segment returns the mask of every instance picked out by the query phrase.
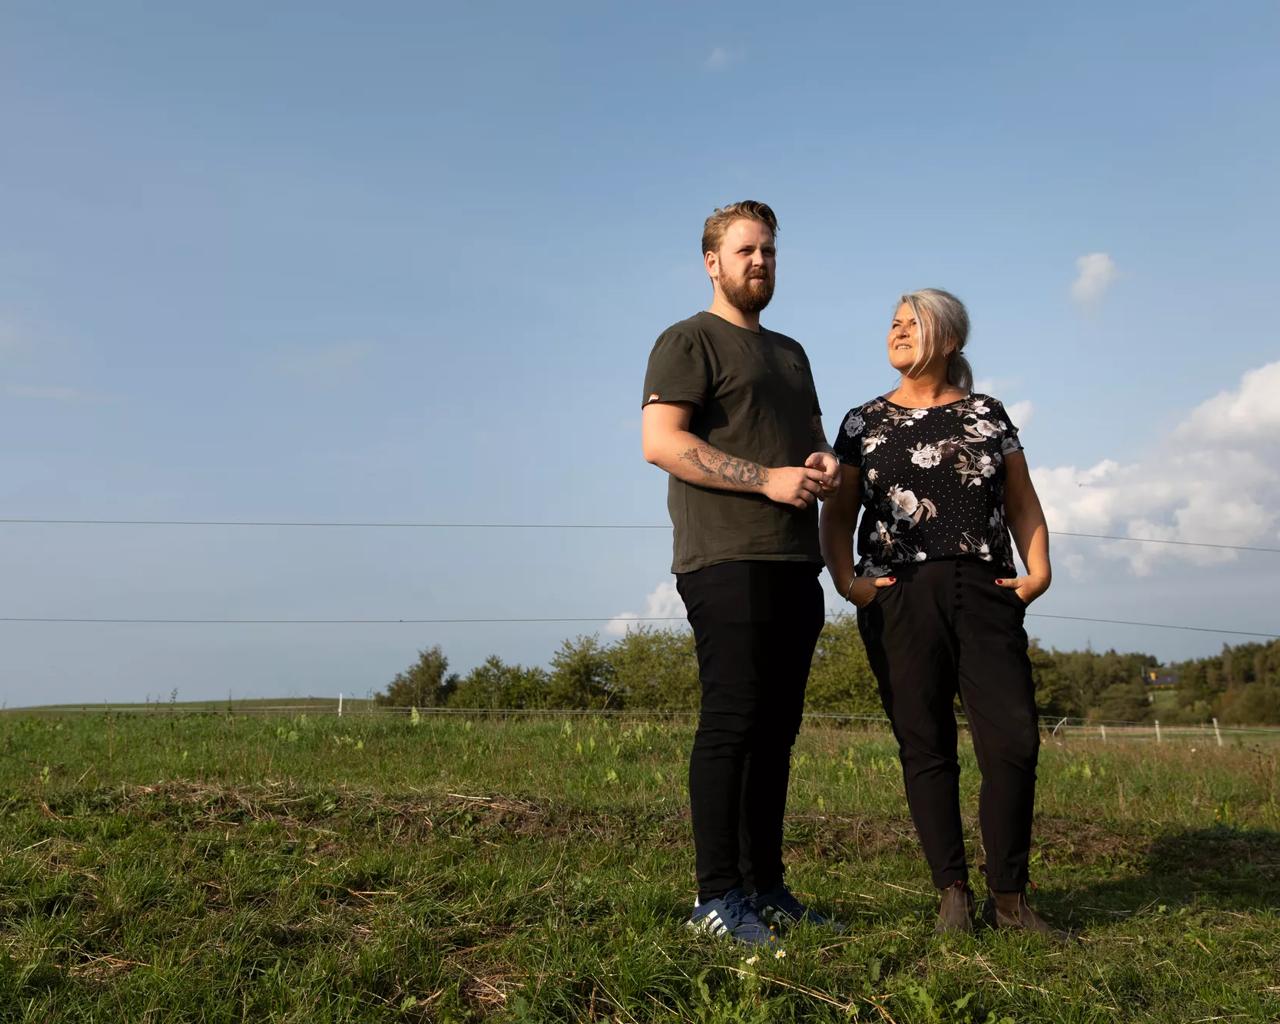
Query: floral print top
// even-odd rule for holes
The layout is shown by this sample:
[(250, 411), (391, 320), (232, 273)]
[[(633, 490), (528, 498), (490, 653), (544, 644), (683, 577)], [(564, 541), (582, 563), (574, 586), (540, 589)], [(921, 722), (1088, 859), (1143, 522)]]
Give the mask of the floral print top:
[(933, 559), (965, 557), (986, 561), (1010, 575), (1014, 574), (1013, 552), (1005, 517), (1005, 456), (1023, 449), (1016, 430), (1000, 401), (976, 392), (963, 399), (931, 408), (909, 409), (881, 397), (848, 411), (832, 447), (842, 463), (860, 469), (863, 510), (857, 534), (858, 576), (887, 575), (893, 566)]

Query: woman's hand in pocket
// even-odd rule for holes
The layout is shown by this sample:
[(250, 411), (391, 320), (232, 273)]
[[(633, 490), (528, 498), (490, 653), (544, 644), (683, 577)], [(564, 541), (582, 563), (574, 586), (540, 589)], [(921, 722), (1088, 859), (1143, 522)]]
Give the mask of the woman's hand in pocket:
[(856, 577), (846, 592), (845, 597), (859, 609), (867, 607), (874, 599), (878, 590), (891, 586), (896, 583), (896, 578), (891, 576), (882, 577)]
[(1040, 596), (1048, 589), (1050, 581), (1045, 577), (1028, 575), (1014, 578), (995, 579), (995, 583), (999, 586), (1011, 589), (1025, 604), (1029, 604)]

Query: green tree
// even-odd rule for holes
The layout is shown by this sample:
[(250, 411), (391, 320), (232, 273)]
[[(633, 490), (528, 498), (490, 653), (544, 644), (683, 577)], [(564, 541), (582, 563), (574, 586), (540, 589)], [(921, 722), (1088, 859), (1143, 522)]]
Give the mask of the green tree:
[(496, 656), (491, 656), (460, 680), (448, 699), (449, 706), (461, 708), (516, 709), (546, 707), (549, 697), (548, 676), (544, 669), (507, 664)]
[(817, 643), (807, 685), (805, 705), (808, 711), (844, 714), (865, 714), (878, 715), (883, 713), (876, 682), (868, 663), (864, 646), (853, 615), (840, 615), (825, 623)]
[(458, 682), (458, 675), (447, 673), (448, 660), (438, 644), (428, 649), (420, 650), (418, 660), (406, 670), (397, 674), (387, 688), (385, 693), (375, 694), (374, 699), (377, 705), (404, 707), (434, 707), (444, 705)]
[(1100, 695), (1097, 705), (1093, 708), (1089, 717), (1096, 721), (1109, 722), (1148, 722), (1152, 716), (1152, 711), (1144, 683), (1136, 680), (1131, 682), (1117, 682), (1107, 687)]
[(626, 707), (670, 711), (695, 709), (699, 706), (700, 692), (697, 658), (692, 633), (686, 630), (641, 627), (629, 630), (624, 636), (608, 648), (607, 655), (613, 669), (616, 690)]
[(601, 645), (595, 635), (565, 640), (552, 659), (548, 691), (548, 706), (558, 708), (585, 709), (614, 709), (622, 707), (622, 698), (616, 687), (616, 675), (608, 650)]
[(1066, 717), (1082, 717), (1084, 711), (1075, 705), (1075, 690), (1061, 663), (1062, 659), (1058, 652), (1044, 650), (1037, 641), (1031, 640), (1028, 652), (1032, 670), (1036, 704), (1040, 714), (1047, 716)]

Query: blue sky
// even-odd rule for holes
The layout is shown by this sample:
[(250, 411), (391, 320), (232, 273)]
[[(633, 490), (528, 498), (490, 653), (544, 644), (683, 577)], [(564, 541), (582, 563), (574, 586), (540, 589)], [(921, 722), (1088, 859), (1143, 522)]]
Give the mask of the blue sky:
[[(969, 350), (980, 382), (1021, 412), (1028, 455), (1057, 529), (1280, 547), (1280, 344), (1275, 325), (1280, 14), (1272, 3), (1153, 5), (833, 5), (783, 12), (775, 5), (488, 5), (473, 11), (418, 4), (4, 4), (0, 10), (0, 418), (0, 518), (664, 523), (664, 480), (639, 457), (639, 399), (645, 358), (656, 334), (709, 300), (696, 242), (712, 207), (747, 196), (771, 202), (781, 219), (778, 293), (764, 320), (807, 346), (830, 430), (847, 408), (893, 386), (880, 344), (895, 296), (910, 287), (945, 286), (968, 301), (975, 326)], [(666, 532), (389, 531), (0, 526), (0, 616), (315, 618), (599, 616), (669, 610)], [(8, 703), (331, 693), (378, 689), (422, 647), (438, 642), (463, 671), (489, 655), (543, 664), (565, 636), (611, 627), (598, 625), (300, 626), (130, 626), (0, 623), (0, 701)], [(1036, 612), (1273, 631), (1278, 556), (1058, 539), (1058, 579)], [(1056, 646), (1142, 649), (1170, 659), (1217, 650), (1224, 636), (1032, 618), (1031, 631)]]

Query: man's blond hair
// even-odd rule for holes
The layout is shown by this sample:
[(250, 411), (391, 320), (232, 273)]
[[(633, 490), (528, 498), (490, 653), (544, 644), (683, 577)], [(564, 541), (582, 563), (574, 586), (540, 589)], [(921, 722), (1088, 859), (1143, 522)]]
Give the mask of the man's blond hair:
[(751, 219), (764, 224), (776, 238), (778, 227), (776, 215), (768, 205), (757, 201), (747, 200), (734, 203), (715, 210), (705, 221), (702, 239), (702, 254), (718, 251), (724, 235), (730, 224), (739, 219)]

